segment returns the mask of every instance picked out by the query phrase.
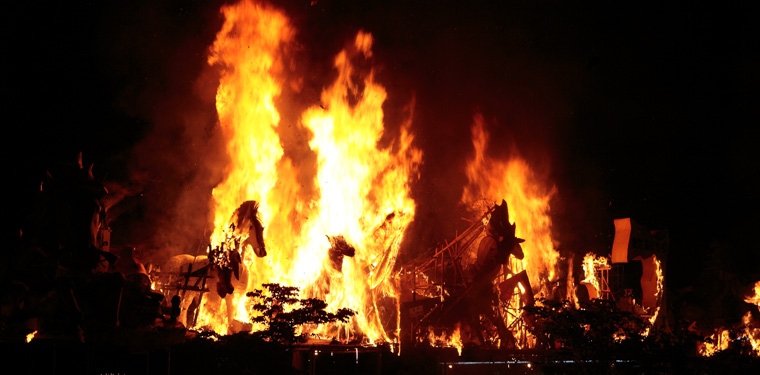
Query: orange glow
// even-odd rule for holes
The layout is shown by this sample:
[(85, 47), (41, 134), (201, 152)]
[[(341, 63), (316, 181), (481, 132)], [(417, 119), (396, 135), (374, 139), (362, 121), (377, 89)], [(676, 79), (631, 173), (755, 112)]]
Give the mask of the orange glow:
[(613, 334), (613, 339), (616, 343), (620, 343), (626, 340), (627, 338), (627, 337), (623, 331), (622, 332), (622, 329), (617, 332)]
[(35, 331), (26, 335), (26, 342), (29, 343), (33, 340), (37, 333), (36, 329)]
[(754, 294), (750, 296), (747, 296), (744, 301), (748, 303), (757, 305), (759, 310), (760, 310), (760, 281), (758, 281), (754, 286), (753, 290)]
[[(212, 296), (204, 300), (196, 326), (225, 334), (236, 331), (241, 322), (250, 322), (250, 308), (245, 293), (267, 282), (300, 287), (302, 298), (321, 298), (328, 304), (328, 309), (349, 308), (357, 312), (352, 321), (309, 330), (311, 334), (343, 340), (362, 339), (364, 343), (391, 342), (398, 336), (383, 326), (381, 311), (398, 311), (397, 275), (392, 272), (406, 228), (414, 218), (415, 204), (408, 194), (410, 180), (417, 176), (423, 153), (412, 146), (411, 113), (400, 127), (400, 136), (386, 148), (379, 148), (378, 143), (384, 131), (382, 106), (387, 92), (374, 78), (374, 71), (364, 72), (354, 68), (354, 61), (371, 61), (373, 40), (370, 34), (359, 31), (352, 45), (339, 53), (333, 62), (338, 76), (321, 94), (321, 104), (307, 109), (300, 117), (300, 130), (317, 165), (298, 162), (285, 155), (280, 134), (280, 116), (276, 103), (283, 101), (281, 86), (290, 78), (283, 62), (296, 33), (286, 16), (277, 10), (247, 1), (238, 4), (221, 8), (226, 20), (214, 43), (209, 63), (220, 67), (222, 73), (217, 95), (219, 121), (226, 137), (230, 160), (224, 181), (213, 190), (215, 230), (210, 241), (212, 248), (231, 238), (242, 245), (246, 235), (230, 231), (228, 221), (240, 203), (251, 200), (258, 202), (267, 255), (258, 259), (248, 244), (238, 246), (244, 266), (233, 294), (222, 301)], [(327, 236), (340, 236), (356, 250), (355, 255), (343, 257), (339, 267), (333, 267), (329, 255), (331, 244)], [(316, 191), (302, 191), (303, 175), (313, 180)]]

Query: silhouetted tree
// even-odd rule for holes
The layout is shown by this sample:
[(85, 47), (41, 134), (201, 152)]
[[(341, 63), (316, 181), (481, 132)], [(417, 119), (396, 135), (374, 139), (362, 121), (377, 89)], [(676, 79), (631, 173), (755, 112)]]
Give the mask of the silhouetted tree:
[(261, 285), (267, 290), (256, 289), (252, 292), (248, 292), (246, 296), (257, 299), (252, 309), (261, 314), (251, 319), (254, 322), (267, 324), (267, 329), (254, 333), (269, 341), (279, 342), (285, 344), (289, 344), (304, 341), (304, 335), (296, 335), (296, 327), (306, 324), (324, 324), (338, 321), (347, 322), (349, 318), (356, 314), (352, 310), (345, 308), (338, 309), (335, 313), (325, 311), (327, 304), (322, 300), (314, 298), (304, 299), (298, 299), (299, 288), (279, 285), (275, 283)]

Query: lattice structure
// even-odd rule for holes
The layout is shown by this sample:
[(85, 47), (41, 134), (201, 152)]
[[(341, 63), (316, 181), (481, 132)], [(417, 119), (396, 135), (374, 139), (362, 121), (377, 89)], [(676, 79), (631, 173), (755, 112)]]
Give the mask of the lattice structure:
[[(204, 294), (210, 291), (207, 286), (208, 279), (213, 277), (209, 273), (211, 265), (205, 265), (193, 271), (193, 263), (188, 263), (186, 269), (181, 268), (176, 272), (153, 270), (149, 271), (150, 278), (154, 283), (153, 289), (162, 293), (166, 297), (177, 294), (184, 300), (188, 298), (193, 300), (192, 311), (188, 311), (186, 324), (189, 328), (195, 325), (195, 310), (200, 304)], [(187, 295), (196, 291), (198, 295)]]
[[(523, 348), (533, 347), (534, 343), (532, 338), (529, 334), (527, 325), (523, 316), (523, 308), (527, 305), (525, 296), (526, 292), (532, 294), (532, 289), (531, 291), (525, 290), (526, 286), (530, 289), (530, 285), (523, 285), (519, 282), (517, 287), (511, 287), (511, 290), (500, 290), (500, 310), (504, 315), (503, 317), (509, 330), (515, 335), (518, 347)], [(502, 267), (502, 271), (497, 278), (497, 285), (502, 289), (508, 289), (504, 286), (509, 284), (508, 279), (513, 276), (518, 274), (523, 271), (522, 262), (514, 258), (510, 258), (509, 262)], [(530, 283), (526, 279), (526, 284)], [(530, 299), (532, 305), (532, 295)]]

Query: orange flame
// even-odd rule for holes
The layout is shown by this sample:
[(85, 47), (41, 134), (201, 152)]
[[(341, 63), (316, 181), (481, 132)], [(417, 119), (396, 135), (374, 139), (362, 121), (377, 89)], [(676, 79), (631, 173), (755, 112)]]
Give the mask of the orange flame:
[[(535, 292), (550, 296), (551, 292), (548, 288), (550, 281), (556, 281), (557, 265), (559, 254), (554, 247), (551, 235), (551, 220), (549, 216), (550, 200), (557, 190), (553, 187), (549, 190), (536, 176), (525, 160), (515, 155), (507, 161), (495, 160), (486, 155), (489, 137), (485, 127), (483, 117), (479, 114), (475, 116), (472, 128), (472, 139), (475, 150), (473, 158), (468, 161), (466, 169), (468, 183), (463, 190), (462, 202), (473, 206), (484, 199), (491, 202), (505, 199), (508, 205), (510, 220), (516, 223), (516, 236), (526, 240), (522, 245), (525, 256), (521, 263), (522, 269), (527, 269), (530, 282)], [(521, 272), (521, 269), (512, 269), (513, 273)]]
[[(244, 292), (257, 288), (264, 282), (301, 287), (301, 298), (323, 298), (330, 309), (349, 308), (358, 312), (351, 323), (330, 326), (311, 332), (346, 339), (360, 333), (367, 342), (392, 341), (381, 321), (382, 304), (389, 299), (398, 306), (396, 279), (392, 272), (404, 233), (414, 216), (416, 206), (408, 193), (410, 180), (417, 175), (423, 154), (412, 146), (411, 114), (401, 126), (399, 138), (387, 148), (378, 148), (378, 142), (384, 131), (382, 104), (387, 96), (384, 88), (375, 82), (373, 71), (363, 75), (363, 83), (354, 80), (362, 74), (353, 67), (352, 60), (370, 58), (373, 40), (371, 34), (359, 32), (353, 45), (337, 55), (334, 64), (339, 76), (321, 95), (322, 106), (309, 107), (301, 116), (301, 131), (316, 159), (317, 169), (309, 168), (284, 155), (283, 144), (278, 134), (280, 116), (274, 100), (282, 93), (282, 83), (287, 79), (282, 60), (295, 33), (286, 16), (277, 10), (245, 0), (238, 4), (221, 8), (226, 20), (213, 46), (209, 63), (219, 66), (222, 72), (217, 97), (219, 120), (226, 137), (230, 161), (225, 180), (213, 190), (215, 231), (211, 237), (212, 246), (218, 246), (228, 235), (228, 221), (237, 207), (248, 199), (258, 201), (268, 255), (259, 259), (244, 245), (239, 249), (244, 267), (234, 293), (223, 302), (210, 297), (204, 301), (197, 324), (223, 334), (233, 331), (234, 320), (249, 322), (251, 313)], [(340, 268), (332, 267), (328, 252), (331, 246), (326, 236), (339, 236), (356, 249), (355, 256), (343, 258)], [(313, 179), (318, 193), (310, 194), (299, 190), (304, 174)]]
[(724, 329), (721, 332), (713, 334), (710, 338), (711, 342), (703, 342), (698, 345), (698, 351), (700, 355), (705, 357), (709, 357), (720, 351), (727, 349), (730, 342), (729, 331)]
[(598, 293), (602, 290), (600, 283), (596, 276), (598, 269), (609, 266), (608, 259), (605, 257), (597, 257), (591, 253), (587, 253), (583, 260), (582, 266), (584, 273), (584, 280), (580, 283), (592, 285)]
[(742, 321), (744, 325), (744, 330), (742, 334), (750, 343), (753, 351), (756, 356), (760, 356), (760, 328), (754, 328), (752, 322), (751, 312), (748, 312), (743, 316)]
[[(760, 356), (760, 328), (753, 324), (751, 312), (747, 312), (742, 318), (743, 327), (736, 330), (735, 332), (737, 340), (741, 341), (746, 340), (750, 345), (752, 352), (755, 356)], [(723, 330), (719, 333), (716, 333), (709, 337), (712, 342), (703, 342), (698, 345), (698, 351), (701, 356), (709, 357), (720, 351), (727, 349), (731, 340), (729, 330)]]
[[(521, 245), (524, 255), (522, 260), (512, 257), (506, 262), (510, 273), (507, 277), (526, 269), (533, 293), (550, 296), (554, 293), (549, 286), (557, 280), (557, 268), (559, 253), (555, 250), (551, 235), (551, 220), (549, 216), (549, 202), (557, 190), (553, 187), (549, 190), (537, 177), (526, 161), (516, 155), (505, 161), (493, 159), (486, 154), (489, 136), (485, 128), (483, 117), (479, 114), (474, 117), (472, 129), (472, 140), (475, 151), (473, 156), (468, 162), (466, 168), (468, 183), (464, 189), (461, 201), (466, 204), (483, 212), (483, 201), (488, 206), (493, 202), (504, 198), (508, 205), (510, 221), (516, 223), (516, 236), (526, 240)], [(502, 315), (508, 327), (515, 327), (515, 336), (523, 338), (525, 343), (530, 346), (532, 342), (529, 332), (519, 332), (519, 324), (513, 324), (521, 315), (521, 294), (527, 289), (522, 285), (518, 285), (510, 300), (502, 304)], [(518, 340), (518, 347), (522, 341)]]
[[(745, 326), (744, 331), (744, 335), (750, 342), (753, 350), (757, 356), (760, 356), (760, 328), (754, 328), (753, 328), (751, 312), (747, 312), (743, 317), (743, 322)], [(755, 283), (753, 291), (755, 295), (745, 297), (745, 302), (757, 305), (759, 311), (760, 309), (760, 281)], [(753, 326), (757, 327), (757, 325)]]
[[(657, 319), (662, 303), (662, 299), (664, 291), (663, 284), (664, 280), (664, 276), (661, 262), (654, 254), (653, 256), (656, 267), (657, 285), (657, 290), (655, 298), (657, 302), (655, 311), (650, 318), (650, 323), (653, 327)], [(643, 336), (648, 336), (650, 330), (647, 329)]]
[(460, 327), (460, 323), (457, 323), (454, 330), (449, 333), (448, 331), (444, 330), (440, 335), (436, 335), (432, 327), (429, 328), (429, 332), (428, 336), (429, 344), (434, 347), (445, 348), (445, 347), (452, 348), (456, 348), (457, 352), (461, 356), (463, 348), (463, 344)]
[(33, 332), (26, 335), (26, 342), (29, 343), (33, 340), (36, 335), (38, 331), (33, 331)]

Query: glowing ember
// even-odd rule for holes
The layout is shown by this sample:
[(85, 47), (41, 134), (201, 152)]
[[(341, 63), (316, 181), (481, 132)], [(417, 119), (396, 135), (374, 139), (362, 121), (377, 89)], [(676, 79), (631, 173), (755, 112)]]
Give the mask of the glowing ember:
[(620, 343), (626, 340), (627, 339), (627, 335), (621, 330), (613, 334), (613, 339), (616, 343)]
[[(386, 96), (385, 89), (376, 82), (372, 71), (364, 72), (354, 68), (354, 61), (371, 61), (373, 40), (371, 34), (359, 32), (352, 46), (338, 54), (334, 63), (338, 76), (334, 83), (321, 94), (321, 103), (302, 113), (300, 130), (317, 165), (297, 162), (285, 155), (281, 134), (280, 115), (274, 99), (281, 102), (282, 84), (289, 79), (284, 57), (295, 33), (286, 16), (277, 10), (247, 1), (221, 8), (226, 20), (213, 46), (209, 62), (222, 70), (216, 101), (220, 124), (226, 137), (230, 161), (225, 180), (214, 189), (214, 230), (210, 247), (221, 250), (222, 258), (240, 254), (242, 265), (239, 283), (225, 300), (205, 299), (196, 325), (224, 334), (236, 330), (235, 321), (249, 322), (251, 313), (244, 294), (266, 282), (300, 287), (302, 298), (319, 298), (328, 303), (328, 309), (349, 308), (357, 313), (352, 323), (325, 327), (313, 333), (345, 340), (363, 337), (366, 343), (394, 340), (383, 325), (380, 312), (398, 310), (397, 292), (392, 271), (405, 230), (414, 217), (415, 205), (408, 194), (411, 177), (415, 176), (423, 154), (412, 146), (411, 117), (402, 124), (399, 138), (387, 148), (378, 148), (378, 142), (384, 131), (382, 106)], [(231, 227), (229, 222), (236, 209), (247, 201), (256, 201), (267, 254), (260, 258), (264, 245), (249, 240), (250, 234)], [(332, 247), (338, 244), (356, 251), (344, 256)], [(313, 180), (314, 189), (302, 188), (304, 178)]]
[(527, 269), (530, 282), (535, 292), (551, 296), (550, 283), (556, 280), (559, 253), (554, 249), (551, 234), (551, 220), (549, 216), (549, 201), (555, 193), (555, 188), (548, 189), (540, 182), (523, 158), (513, 156), (507, 161), (495, 160), (486, 155), (489, 137), (482, 116), (476, 115), (472, 128), (472, 139), (475, 150), (473, 158), (468, 161), (466, 169), (468, 183), (463, 190), (462, 202), (472, 206), (485, 199), (490, 202), (506, 199), (509, 210), (509, 216), (517, 225), (516, 236), (527, 240), (522, 245), (525, 256), (521, 262), (521, 268), (510, 270), (514, 273)]

